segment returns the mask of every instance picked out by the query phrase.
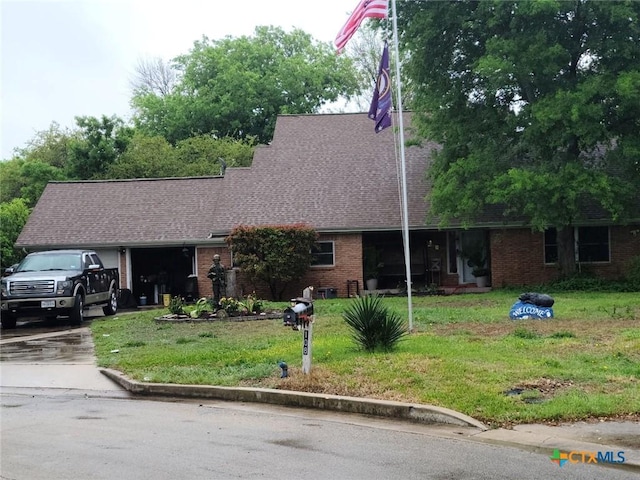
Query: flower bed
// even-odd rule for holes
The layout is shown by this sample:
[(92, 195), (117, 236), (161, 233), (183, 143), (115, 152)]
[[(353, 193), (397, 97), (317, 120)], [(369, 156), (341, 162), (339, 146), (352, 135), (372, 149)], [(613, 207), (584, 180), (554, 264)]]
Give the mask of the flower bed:
[(248, 321), (263, 320), (282, 319), (282, 312), (263, 312), (259, 314), (251, 315), (245, 314), (229, 315), (228, 316), (224, 310), (220, 310), (216, 313), (212, 313), (208, 312), (196, 318), (194, 318), (187, 314), (168, 314), (155, 318), (156, 323), (162, 323), (166, 322), (181, 323), (213, 322), (220, 321), (239, 322)]
[(192, 307), (186, 306), (184, 299), (178, 296), (171, 297), (168, 307), (169, 313), (155, 319), (156, 322), (201, 322), (226, 321), (245, 321), (282, 318), (282, 312), (276, 311), (262, 312), (262, 308), (263, 302), (256, 297), (254, 293), (248, 295), (241, 301), (231, 297), (222, 297), (217, 305), (213, 305), (213, 299), (205, 297), (200, 298)]

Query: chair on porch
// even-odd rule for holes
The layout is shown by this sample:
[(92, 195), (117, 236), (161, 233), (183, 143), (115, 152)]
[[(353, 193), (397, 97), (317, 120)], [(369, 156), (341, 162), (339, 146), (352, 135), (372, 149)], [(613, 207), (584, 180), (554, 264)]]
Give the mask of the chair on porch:
[(428, 267), (429, 284), (434, 284), (439, 286), (441, 282), (441, 278), (442, 262), (440, 258), (432, 258)]

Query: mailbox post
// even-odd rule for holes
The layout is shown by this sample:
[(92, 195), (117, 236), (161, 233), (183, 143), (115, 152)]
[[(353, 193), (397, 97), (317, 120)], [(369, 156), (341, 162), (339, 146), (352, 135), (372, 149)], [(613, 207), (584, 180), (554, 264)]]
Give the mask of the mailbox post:
[(303, 336), (302, 363), (302, 370), (303, 374), (308, 375), (311, 370), (312, 348), (312, 340), (313, 322), (313, 318), (305, 325), (304, 325), (302, 330)]
[(302, 370), (304, 374), (309, 374), (311, 370), (312, 346), (312, 339), (313, 323), (315, 319), (312, 300), (305, 298), (296, 298), (291, 300), (291, 306), (286, 308), (283, 313), (283, 322), (284, 326), (291, 326), (293, 330), (302, 331), (303, 335), (302, 358)]

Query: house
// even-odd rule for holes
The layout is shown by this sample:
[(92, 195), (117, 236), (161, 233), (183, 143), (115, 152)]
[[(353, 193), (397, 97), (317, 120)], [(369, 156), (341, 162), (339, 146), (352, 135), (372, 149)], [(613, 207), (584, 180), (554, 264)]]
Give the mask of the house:
[[(152, 302), (159, 302), (161, 294), (201, 296), (211, 295), (211, 286), (206, 276), (214, 254), (220, 254), (224, 265), (232, 266), (232, 258), (224, 239), (235, 226), (306, 223), (320, 233), (315, 264), (301, 281), (289, 288), (285, 298), (298, 296), (305, 285), (342, 297), (364, 290), (363, 254), (373, 248), (379, 255), (379, 289), (390, 289), (406, 286), (399, 186), (399, 164), (392, 128), (376, 134), (366, 113), (351, 114), (279, 115), (271, 144), (257, 147), (251, 167), (227, 169), (223, 176), (100, 181), (49, 182), (15, 244), (30, 250), (76, 247), (97, 249), (107, 266), (120, 268), (121, 287), (130, 289), (137, 298), (144, 293)], [(493, 286), (539, 284), (558, 275), (554, 257), (557, 252), (553, 232), (535, 232), (523, 223), (506, 224), (501, 212), (486, 215), (472, 230), (453, 227), (443, 231), (435, 224), (426, 224), (428, 183), (425, 175), (435, 144), (426, 143), (405, 148), (411, 271), (414, 287), (434, 286), (452, 291), (475, 284), (476, 279), (462, 253), (477, 245), (484, 251)], [(621, 276), (627, 260), (640, 253), (640, 222), (630, 226), (611, 226), (604, 218), (596, 219), (578, 229), (580, 262), (599, 275), (613, 278)], [(257, 288), (236, 271), (233, 287), (238, 297)], [(406, 113), (407, 139), (411, 138), (410, 115)]]

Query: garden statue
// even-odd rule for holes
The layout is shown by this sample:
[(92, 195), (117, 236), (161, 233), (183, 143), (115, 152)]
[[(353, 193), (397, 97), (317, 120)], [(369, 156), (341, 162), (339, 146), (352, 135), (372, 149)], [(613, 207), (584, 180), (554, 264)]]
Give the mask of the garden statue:
[(220, 300), (226, 293), (225, 270), (224, 266), (220, 262), (220, 255), (216, 254), (213, 257), (213, 262), (208, 272), (207, 277), (211, 279), (213, 292), (213, 303), (216, 308), (220, 306)]

